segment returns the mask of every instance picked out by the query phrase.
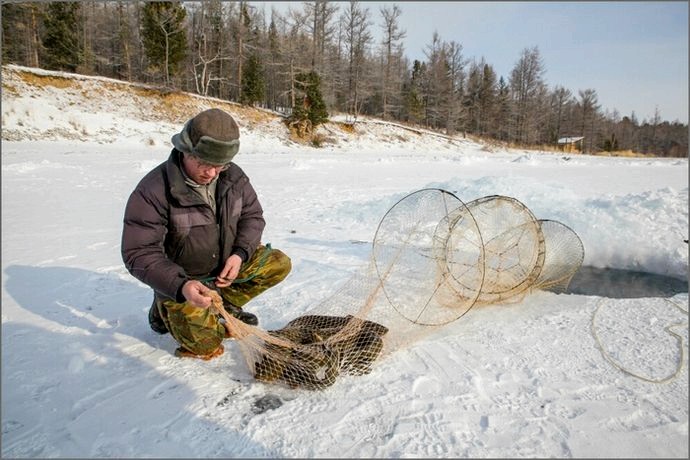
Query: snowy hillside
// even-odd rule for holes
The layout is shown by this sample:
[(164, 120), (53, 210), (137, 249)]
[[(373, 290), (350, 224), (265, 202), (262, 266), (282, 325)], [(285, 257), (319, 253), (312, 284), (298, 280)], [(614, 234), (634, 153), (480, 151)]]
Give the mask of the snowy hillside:
[[(353, 132), (337, 120), (322, 127), (323, 147), (317, 148), (294, 141), (277, 115), (220, 101), (175, 93), (161, 95), (151, 89), (105, 79), (3, 66), (2, 86), (2, 457), (12, 457), (576, 457), (688, 458), (688, 159), (613, 158), (512, 150), (371, 121), (357, 123)], [(228, 339), (224, 356), (208, 362), (176, 359), (174, 339), (152, 333), (146, 321), (152, 291), (127, 273), (119, 256), (123, 206), (140, 177), (169, 156), (170, 138), (189, 117), (210, 106), (230, 111), (240, 123), (243, 146), (235, 161), (248, 173), (263, 203), (267, 225), (263, 239), (292, 257), (293, 270), (284, 282), (247, 304), (265, 330), (275, 329), (313, 309), (368, 266), (373, 236), (384, 213), (405, 195), (423, 188), (447, 189), (465, 202), (496, 193), (517, 198), (539, 218), (559, 220), (577, 232), (585, 247), (585, 263), (566, 294), (536, 291), (516, 303), (480, 307), (425, 337), (382, 357), (367, 376), (343, 377), (325, 391), (296, 390), (254, 381), (238, 345)]]
[[(210, 107), (219, 107), (231, 112), (241, 126), (244, 144), (257, 151), (268, 148), (275, 153), (288, 151), (296, 146), (310, 150), (314, 148), (292, 139), (280, 116), (268, 110), (248, 108), (235, 103), (178, 92), (162, 92), (158, 89), (111, 79), (48, 71), (11, 65), (3, 67), (2, 79), (3, 87), (3, 140), (59, 140), (63, 139), (107, 143), (129, 141), (151, 147), (169, 145), (170, 135), (193, 114)], [(413, 149), (422, 146), (445, 150), (467, 142), (451, 138), (422, 129), (407, 128), (395, 123), (383, 123), (379, 120), (359, 119), (353, 132), (348, 117), (337, 115), (317, 130), (323, 145), (320, 151), (351, 151), (368, 147), (377, 142), (399, 147), (403, 146)], [(40, 113), (36, 113), (36, 99), (48, 102), (40, 106)]]

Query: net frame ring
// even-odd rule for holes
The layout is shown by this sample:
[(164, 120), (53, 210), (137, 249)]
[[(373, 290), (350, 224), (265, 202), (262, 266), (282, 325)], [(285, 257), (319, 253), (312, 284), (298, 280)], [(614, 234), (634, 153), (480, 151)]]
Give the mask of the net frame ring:
[[(483, 280), (483, 246), (478, 225), (462, 200), (449, 191), (437, 188), (424, 188), (408, 194), (391, 206), (379, 223), (372, 244), (372, 257), (379, 284), (389, 305), (406, 320), (419, 325), (438, 326), (452, 322), (464, 315), (474, 304), (481, 291)], [(461, 231), (472, 236), (464, 249), (474, 254), (468, 257), (479, 262), (472, 270), (480, 273), (462, 286), (459, 281), (462, 276), (453, 266), (459, 257), (450, 243), (456, 241)], [(414, 279), (416, 266), (406, 268), (403, 264), (414, 265), (416, 261), (435, 271), (434, 276), (426, 271), (420, 274), (424, 278)], [(414, 287), (414, 292), (420, 300), (414, 299), (403, 287), (411, 280), (421, 285)]]
[(552, 290), (556, 292), (565, 292), (574, 276), (583, 264), (585, 253), (585, 248), (578, 234), (569, 226), (559, 221), (551, 219), (539, 219), (545, 242), (545, 254), (544, 267), (534, 283), (534, 289)]
[[(476, 219), (483, 237), (485, 253), (485, 280), (483, 291), (478, 299), (479, 303), (491, 303), (509, 299), (527, 292), (539, 277), (545, 261), (545, 241), (540, 222), (526, 205), (515, 198), (503, 195), (490, 195), (468, 202), (467, 207)], [(495, 261), (503, 256), (504, 251), (515, 249), (521, 256), (528, 252), (529, 256), (525, 263), (509, 264), (507, 269), (503, 269), (503, 260), (496, 265)], [(530, 235), (527, 240), (514, 242), (516, 235)]]

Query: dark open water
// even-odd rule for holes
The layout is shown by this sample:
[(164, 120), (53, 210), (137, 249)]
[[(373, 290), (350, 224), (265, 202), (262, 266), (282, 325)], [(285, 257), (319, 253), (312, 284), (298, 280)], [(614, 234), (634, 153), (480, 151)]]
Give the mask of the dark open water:
[(566, 293), (614, 298), (666, 297), (673, 297), (676, 293), (688, 293), (688, 281), (666, 276), (642, 272), (607, 268), (598, 268), (587, 266), (582, 266), (572, 279)]

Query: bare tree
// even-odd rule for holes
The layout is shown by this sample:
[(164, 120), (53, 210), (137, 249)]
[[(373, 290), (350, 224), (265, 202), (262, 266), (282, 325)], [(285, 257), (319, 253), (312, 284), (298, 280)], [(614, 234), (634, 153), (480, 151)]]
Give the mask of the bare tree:
[(325, 99), (329, 99), (332, 103), (336, 103), (333, 95), (335, 86), (339, 84), (339, 68), (340, 64), (338, 54), (334, 44), (339, 23), (335, 19), (339, 8), (338, 3), (326, 0), (315, 0), (310, 2), (304, 2), (303, 13), (306, 19), (305, 23), (306, 29), (311, 38), (309, 45), (310, 53), (309, 69), (317, 72), (320, 76), (321, 87), (324, 92)]
[(121, 1), (117, 1), (117, 43), (119, 43), (119, 58), (116, 64), (117, 72), (119, 77), (125, 77), (128, 81), (132, 81), (133, 76), (132, 69), (132, 48), (131, 44), (132, 34), (132, 29), (128, 12), (129, 5)]
[(335, 29), (332, 24), (335, 14), (338, 10), (338, 6), (332, 2), (327, 0), (315, 0), (314, 2), (304, 2), (304, 12), (308, 20), (306, 23), (312, 39), (311, 46), (311, 69), (323, 74), (324, 58), (327, 44), (332, 38)]
[(381, 115), (384, 120), (388, 118), (389, 108), (393, 95), (399, 94), (401, 77), (400, 66), (402, 57), (403, 49), (401, 41), (406, 35), (406, 31), (400, 29), (399, 22), (399, 18), (402, 12), (398, 6), (394, 4), (392, 8), (386, 5), (380, 9), (383, 21), (382, 27), (383, 31), (383, 38), (382, 43), (384, 48), (383, 61), (383, 76), (381, 88), (382, 102), (382, 110)]
[(650, 139), (651, 147), (651, 151), (656, 154), (660, 154), (658, 147), (657, 138), (657, 134), (659, 127), (661, 123), (661, 116), (658, 107), (656, 105), (654, 115), (651, 122), (652, 127)]
[(444, 45), (443, 52), (445, 60), (445, 66), (447, 73), (446, 83), (447, 85), (444, 92), (445, 97), (442, 105), (445, 109), (445, 128), (448, 135), (455, 134), (457, 127), (461, 124), (463, 117), (461, 101), (463, 96), (464, 86), (464, 69), (466, 62), (462, 55), (462, 45), (452, 41)]
[(445, 59), (442, 40), (436, 31), (432, 34), (432, 42), (425, 48), (425, 55), (427, 59), (427, 73), (425, 81), (424, 95), (425, 119), (426, 126), (437, 128), (442, 125), (441, 104), (444, 91), (447, 91), (448, 86), (447, 79), (447, 74), (445, 66)]
[(426, 120), (427, 125), (434, 128), (444, 128), (448, 134), (454, 133), (458, 127), (462, 125), (463, 118), (462, 101), (464, 94), (464, 86), (465, 74), (464, 69), (466, 62), (462, 55), (462, 46), (454, 41), (448, 42), (442, 41), (437, 32), (433, 32), (432, 43), (427, 46), (425, 52), (428, 60), (425, 96)]
[(284, 65), (285, 69), (284, 76), (287, 83), (287, 88), (282, 94), (288, 96), (288, 104), (290, 108), (295, 106), (297, 94), (296, 81), (297, 75), (308, 70), (309, 66), (305, 62), (304, 49), (309, 49), (310, 42), (307, 33), (308, 16), (304, 12), (290, 8), (286, 20), (285, 18), (286, 38), (283, 49)]
[(517, 63), (511, 72), (510, 81), (511, 91), (514, 103), (515, 115), (515, 140), (524, 143), (529, 143), (534, 141), (536, 137), (533, 133), (533, 129), (536, 125), (536, 119), (538, 114), (537, 107), (540, 103), (539, 97), (544, 94), (545, 86), (543, 76), (545, 72), (538, 48), (536, 46), (530, 49), (524, 49)]
[(133, 56), (137, 50), (133, 43), (135, 26), (128, 2), (119, 1), (117, 2), (90, 2), (82, 4), (82, 10), (83, 24), (81, 32), (85, 58), (79, 70), (83, 73), (89, 73), (111, 77), (121, 78), (131, 81), (136, 78), (133, 74)]
[(225, 13), (222, 2), (218, 0), (213, 0), (206, 2), (201, 2), (197, 8), (192, 11), (192, 31), (193, 53), (191, 53), (194, 85), (197, 93), (206, 96), (210, 94), (211, 87), (215, 86), (214, 96), (220, 96), (220, 84), (229, 80), (222, 72), (221, 62), (231, 60), (231, 54), (227, 42), (228, 36), (225, 25), (229, 18)]
[(367, 18), (369, 10), (361, 8), (358, 1), (349, 1), (349, 7), (345, 11), (341, 19), (344, 25), (345, 37), (345, 44), (348, 54), (348, 87), (347, 106), (348, 112), (356, 117), (359, 113), (364, 100), (364, 88), (365, 60), (367, 50), (372, 38), (369, 28), (371, 23)]
[(251, 20), (249, 12), (249, 6), (246, 1), (240, 1), (238, 14), (236, 38), (236, 54), (237, 70), (236, 74), (237, 86), (236, 100), (239, 100), (242, 86), (243, 64), (245, 56), (244, 50), (245, 44), (245, 39), (248, 30), (251, 24)]
[(551, 129), (550, 140), (552, 143), (556, 143), (563, 133), (564, 122), (567, 116), (568, 107), (572, 105), (572, 94), (570, 90), (560, 86), (556, 86), (551, 96), (551, 103), (550, 112), (552, 116), (552, 120), (550, 124)]
[(595, 123), (597, 120), (597, 112), (599, 108), (598, 101), (598, 97), (595, 89), (587, 89), (578, 92), (580, 98), (578, 104), (580, 115), (580, 135), (585, 137), (585, 141), (583, 143), (583, 147), (586, 145), (585, 151), (592, 152), (595, 140)]
[(14, 3), (2, 2), (2, 50), (3, 62), (11, 62), (32, 67), (39, 67), (40, 63), (41, 41), (39, 27), (42, 23), (41, 18), (43, 14), (43, 5), (36, 3)]
[(144, 43), (149, 60), (158, 71), (162, 66), (165, 84), (169, 87), (172, 74), (177, 72), (178, 67), (187, 52), (186, 27), (185, 19), (186, 11), (182, 5), (176, 2), (144, 3), (143, 10), (143, 33)]

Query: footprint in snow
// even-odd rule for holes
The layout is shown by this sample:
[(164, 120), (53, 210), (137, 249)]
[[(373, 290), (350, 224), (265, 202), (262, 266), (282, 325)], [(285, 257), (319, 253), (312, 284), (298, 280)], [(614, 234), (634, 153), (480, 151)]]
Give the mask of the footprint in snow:
[(255, 414), (260, 414), (265, 412), (271, 410), (278, 408), (282, 406), (283, 402), (277, 395), (273, 394), (267, 394), (255, 400), (252, 407), (252, 412)]

